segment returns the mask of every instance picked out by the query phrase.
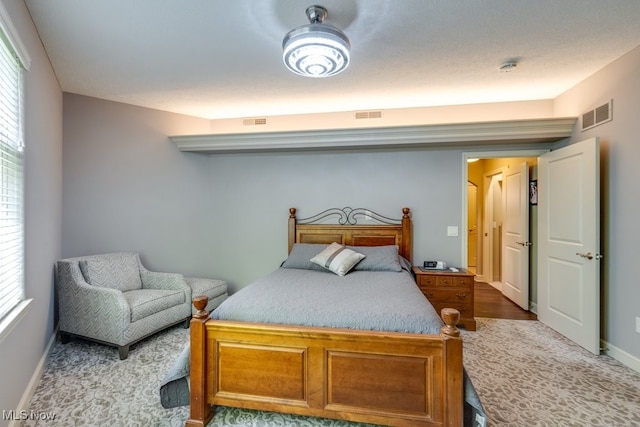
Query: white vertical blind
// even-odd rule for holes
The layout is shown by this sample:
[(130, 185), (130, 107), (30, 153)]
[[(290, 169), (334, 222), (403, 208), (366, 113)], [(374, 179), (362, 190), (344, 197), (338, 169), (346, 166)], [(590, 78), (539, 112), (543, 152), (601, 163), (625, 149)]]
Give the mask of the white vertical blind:
[(24, 297), (24, 233), (23, 210), (23, 84), (22, 80), (23, 70), (19, 60), (4, 32), (0, 32), (0, 319), (12, 310)]

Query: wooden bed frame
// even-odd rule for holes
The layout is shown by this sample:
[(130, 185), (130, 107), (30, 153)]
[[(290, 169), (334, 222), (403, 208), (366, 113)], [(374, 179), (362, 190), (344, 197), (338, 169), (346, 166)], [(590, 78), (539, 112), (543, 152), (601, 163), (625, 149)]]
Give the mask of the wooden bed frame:
[[(456, 309), (443, 309), (441, 313), (445, 324), (439, 335), (432, 335), (236, 322), (209, 319), (206, 310), (207, 297), (194, 298), (194, 304), (198, 311), (193, 317), (190, 328), (191, 351), (190, 360), (190, 416), (185, 426), (206, 426), (213, 416), (213, 405), (238, 407), (395, 426), (463, 426), (463, 383), (462, 340), (456, 326), (460, 315)], [(402, 220), (391, 220), (368, 211), (357, 209), (330, 210), (305, 220), (296, 220), (296, 209), (291, 208), (289, 220), (289, 252), (295, 242), (308, 243), (330, 243), (335, 241), (349, 245), (374, 246), (396, 244), (404, 257), (411, 261), (411, 227), (410, 210), (404, 207)], [(318, 224), (324, 217), (342, 211), (339, 225)], [(357, 224), (357, 216), (371, 217), (386, 223), (381, 225)]]

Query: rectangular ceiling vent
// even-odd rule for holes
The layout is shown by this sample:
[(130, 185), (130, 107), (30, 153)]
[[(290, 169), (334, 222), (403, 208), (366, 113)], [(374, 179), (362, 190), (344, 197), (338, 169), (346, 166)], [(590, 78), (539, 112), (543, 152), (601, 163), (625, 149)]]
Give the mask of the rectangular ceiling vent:
[(382, 117), (382, 111), (362, 111), (360, 112), (356, 112), (355, 114), (355, 118), (356, 120), (365, 119), (378, 119)]
[(267, 124), (267, 119), (265, 118), (247, 118), (243, 119), (243, 125), (246, 126), (265, 125)]
[(612, 106), (613, 100), (610, 100), (609, 102), (587, 112), (582, 115), (582, 131), (589, 129), (612, 120)]

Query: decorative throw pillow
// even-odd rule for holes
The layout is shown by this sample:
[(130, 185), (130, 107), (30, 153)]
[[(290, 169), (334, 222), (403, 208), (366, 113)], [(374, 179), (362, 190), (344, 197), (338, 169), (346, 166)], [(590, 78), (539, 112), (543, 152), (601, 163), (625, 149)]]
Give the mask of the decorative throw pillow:
[(344, 246), (334, 242), (325, 249), (312, 258), (310, 261), (323, 267), (331, 271), (340, 276), (344, 276), (360, 261), (366, 256), (347, 248)]
[(292, 249), (287, 258), (281, 265), (282, 268), (304, 269), (310, 270), (327, 271), (324, 267), (311, 262), (311, 259), (321, 251), (325, 249), (330, 245), (326, 244), (317, 244), (295, 243), (292, 248)]
[(400, 272), (402, 269), (399, 259), (398, 246), (394, 245), (389, 245), (385, 246), (347, 246), (347, 247), (365, 255), (365, 259), (360, 262), (354, 267), (354, 271), (391, 271)]

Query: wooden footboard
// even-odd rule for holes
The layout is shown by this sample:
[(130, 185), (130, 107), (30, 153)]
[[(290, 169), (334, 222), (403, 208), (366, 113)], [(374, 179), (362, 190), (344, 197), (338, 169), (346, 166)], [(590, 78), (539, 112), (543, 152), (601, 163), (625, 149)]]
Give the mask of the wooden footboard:
[(199, 310), (191, 322), (191, 408), (187, 426), (205, 426), (213, 416), (212, 404), (398, 426), (461, 426), (463, 422), (463, 388), (462, 343), (456, 325), (460, 314), (454, 309), (444, 309), (442, 314), (446, 324), (439, 335), (429, 335), (263, 324), (210, 320), (202, 309), (206, 306), (206, 296), (193, 302)]

